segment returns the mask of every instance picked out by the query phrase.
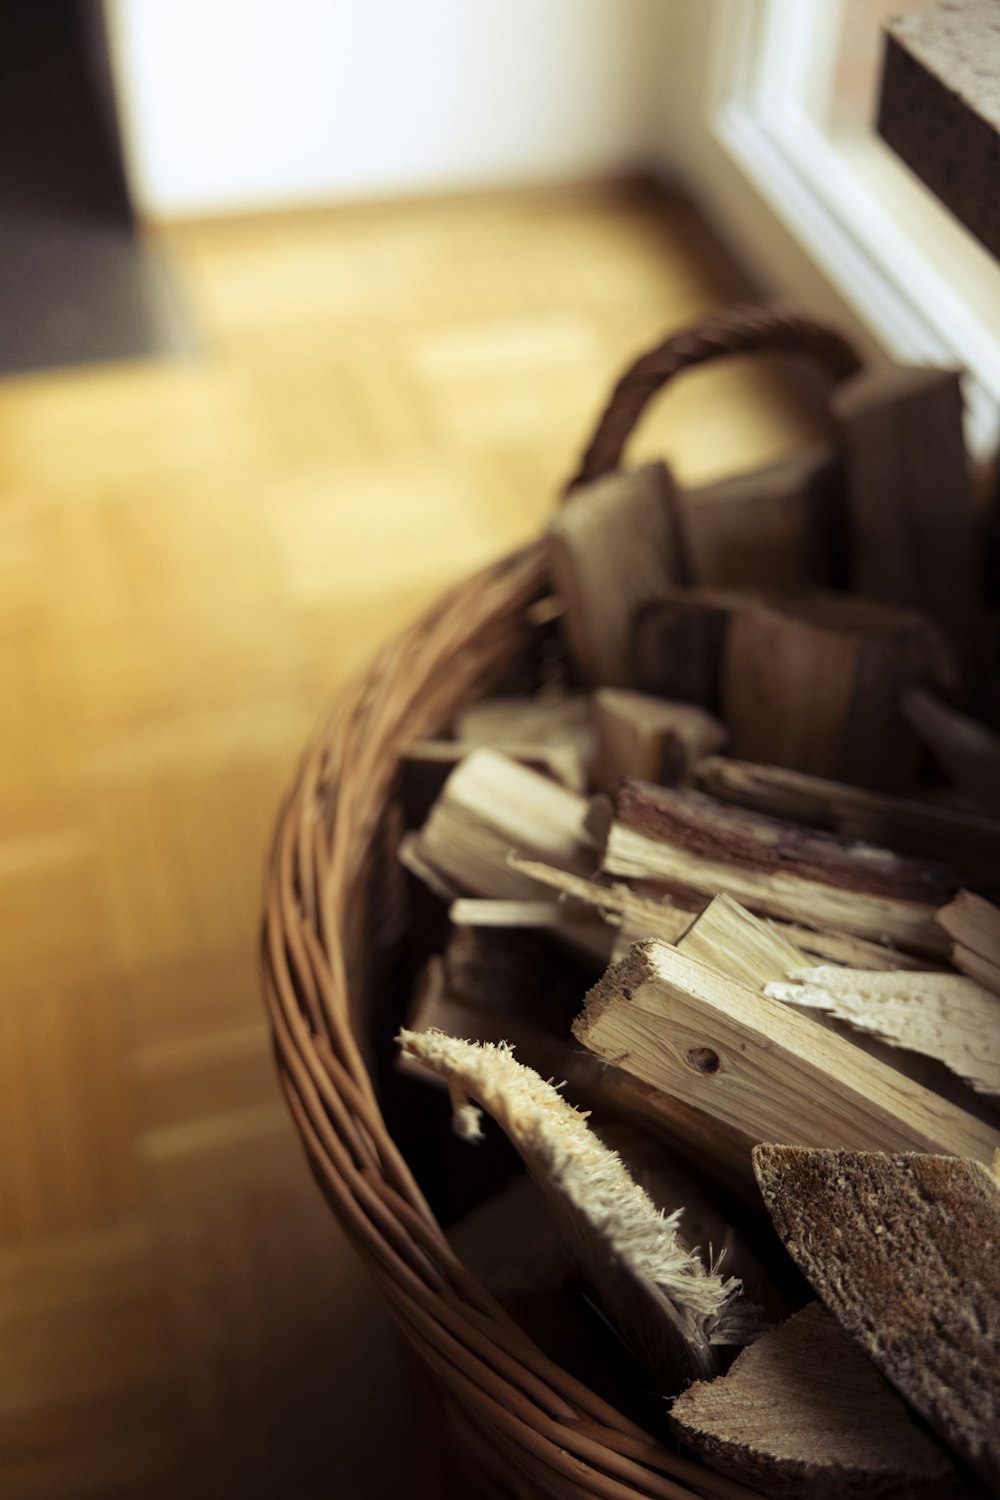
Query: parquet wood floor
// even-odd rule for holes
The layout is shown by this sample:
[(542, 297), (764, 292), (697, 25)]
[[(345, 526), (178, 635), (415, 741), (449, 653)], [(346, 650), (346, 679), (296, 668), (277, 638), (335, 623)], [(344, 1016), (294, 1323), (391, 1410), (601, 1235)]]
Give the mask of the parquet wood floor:
[[(636, 190), (578, 189), (325, 212), (176, 228), (162, 235), (201, 332), (201, 353), (190, 361), (113, 366), (7, 380), (0, 388), (0, 1488), (6, 1500), (108, 1497), (437, 1496), (439, 1484), (423, 1458), (409, 1375), (380, 1306), (314, 1188), (273, 1079), (253, 963), (263, 858), (275, 807), (310, 729), (349, 672), (449, 581), (537, 532), (619, 366), (647, 342), (745, 290), (693, 211)], [(778, 453), (803, 430), (788, 398), (765, 374), (737, 367), (691, 378), (644, 426), (635, 452), (670, 452), (683, 475), (708, 477)]]

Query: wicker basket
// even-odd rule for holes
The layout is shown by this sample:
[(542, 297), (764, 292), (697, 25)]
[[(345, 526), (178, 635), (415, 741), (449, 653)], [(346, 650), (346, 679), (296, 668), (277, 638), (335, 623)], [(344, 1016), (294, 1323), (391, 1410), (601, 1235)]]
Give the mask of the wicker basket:
[[(307, 755), (278, 822), (268, 879), (262, 963), (281, 1082), (320, 1187), (430, 1377), (451, 1435), (475, 1455), (481, 1474), (492, 1470), (490, 1493), (632, 1500), (690, 1496), (733, 1497), (750, 1493), (666, 1448), (546, 1358), (458, 1262), (384, 1122), (372, 1080), (376, 1020), (385, 1006), (387, 961), (406, 916), (394, 848), (400, 821), (393, 794), (399, 754), (411, 741), (439, 734), (461, 707), (497, 684), (527, 640), (526, 608), (546, 585), (546, 547), (539, 543), (481, 572), (451, 592), (386, 650), (343, 697)], [(859, 368), (854, 350), (832, 330), (785, 311), (738, 310), (671, 339), (639, 360), (618, 385), (572, 486), (615, 468), (628, 435), (650, 396), (682, 370), (728, 354), (767, 351), (809, 355), (837, 380)]]

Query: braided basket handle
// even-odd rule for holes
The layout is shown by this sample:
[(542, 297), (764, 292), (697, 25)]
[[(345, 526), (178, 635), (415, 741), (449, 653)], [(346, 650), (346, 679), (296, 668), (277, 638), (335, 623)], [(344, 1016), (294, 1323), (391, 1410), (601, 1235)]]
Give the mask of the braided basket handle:
[(859, 371), (862, 362), (852, 345), (831, 327), (782, 307), (747, 306), (734, 308), (706, 322), (680, 332), (640, 357), (616, 385), (578, 470), (565, 489), (567, 493), (617, 468), (629, 435), (652, 396), (684, 370), (730, 355), (763, 352), (803, 354), (818, 361), (837, 382)]

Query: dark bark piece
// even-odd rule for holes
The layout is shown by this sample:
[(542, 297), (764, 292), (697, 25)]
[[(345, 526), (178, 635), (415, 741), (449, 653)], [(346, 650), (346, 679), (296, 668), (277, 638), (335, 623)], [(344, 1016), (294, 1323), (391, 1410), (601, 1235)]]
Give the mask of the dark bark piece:
[(1000, 101), (996, 81), (1000, 73), (1000, 32), (994, 0), (964, 0), (963, 4), (938, 5), (892, 20), (887, 31), (877, 123), (879, 133), (926, 185), (995, 256), (1000, 256), (1000, 201), (996, 189)]
[(948, 865), (969, 879), (976, 877), (993, 886), (1000, 882), (1000, 820), (982, 818), (959, 810), (893, 796), (780, 767), (712, 756), (695, 767), (695, 781), (710, 795), (757, 812), (832, 832), (844, 838), (862, 840), (929, 863)]
[(671, 1423), (678, 1435), (706, 1458), (713, 1468), (778, 1500), (889, 1500), (943, 1500), (967, 1493), (946, 1450), (923, 1432), (895, 1391), (826, 1309), (813, 1302), (742, 1352), (724, 1377), (690, 1386), (672, 1406)]
[(669, 842), (702, 857), (770, 873), (787, 873), (847, 890), (866, 892), (898, 899), (931, 902), (949, 891), (949, 887), (916, 863), (884, 850), (802, 827), (725, 803), (692, 789), (664, 788), (631, 779), (616, 788), (612, 795), (617, 820), (652, 838)]
[[(399, 797), (407, 829), (417, 829), (426, 821), (450, 774), (470, 752), (470, 745), (459, 741), (425, 740), (414, 742), (401, 753), (399, 764)], [(579, 767), (579, 759), (573, 747), (524, 746), (506, 750), (511, 759), (576, 791), (582, 791), (584, 784)]]
[(761, 1191), (781, 1239), (824, 1303), (910, 1404), (995, 1493), (1000, 1492), (1000, 1194), (990, 1171), (976, 1163), (943, 1156), (893, 1155), (762, 1145), (754, 1150), (754, 1165)]

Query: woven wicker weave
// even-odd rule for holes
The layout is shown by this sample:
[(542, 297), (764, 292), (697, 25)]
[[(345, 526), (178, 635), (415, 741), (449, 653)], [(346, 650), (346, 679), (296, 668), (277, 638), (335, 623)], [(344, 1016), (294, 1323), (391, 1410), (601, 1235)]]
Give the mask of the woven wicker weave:
[[(392, 799), (398, 756), (410, 742), (439, 734), (459, 709), (498, 681), (526, 639), (525, 610), (546, 583), (546, 550), (540, 543), (481, 572), (449, 593), (419, 623), (388, 647), (343, 697), (309, 752), (278, 822), (269, 871), (262, 960), (280, 1079), (318, 1182), (448, 1409), (451, 1422), (494, 1461), (509, 1494), (624, 1500), (746, 1496), (748, 1492), (662, 1446), (543, 1355), (457, 1261), (383, 1121), (366, 1062), (372, 1006), (380, 1002), (371, 978), (399, 931)], [(807, 354), (839, 380), (859, 368), (853, 349), (833, 331), (789, 312), (742, 309), (673, 338), (638, 361), (617, 387), (572, 487), (616, 467), (628, 434), (651, 395), (682, 370), (726, 354), (769, 350)]]

